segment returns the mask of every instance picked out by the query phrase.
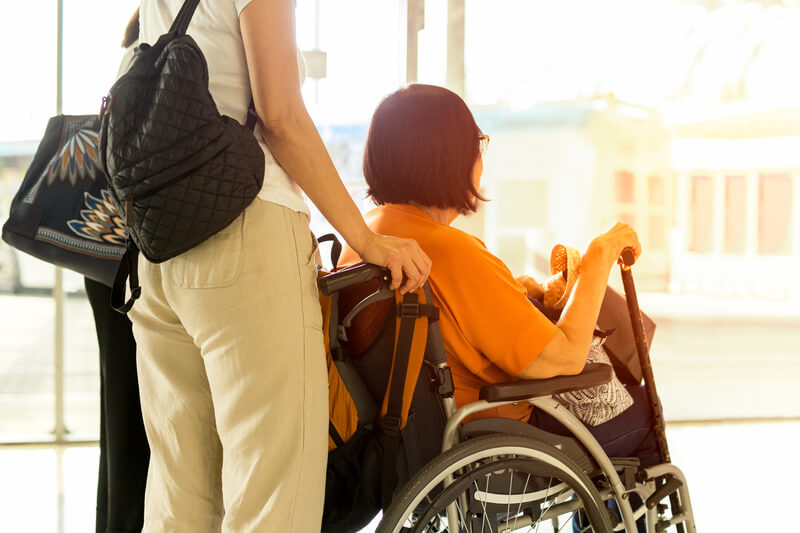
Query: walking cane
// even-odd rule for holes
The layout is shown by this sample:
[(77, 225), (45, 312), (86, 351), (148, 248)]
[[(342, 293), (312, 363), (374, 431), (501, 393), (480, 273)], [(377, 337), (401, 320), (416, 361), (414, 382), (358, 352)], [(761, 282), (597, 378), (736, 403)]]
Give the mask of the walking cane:
[[(625, 248), (619, 259), (620, 270), (629, 314), (645, 387), (653, 419), (654, 429), (662, 462), (671, 463), (666, 437), (664, 416), (660, 400), (657, 392), (641, 313), (631, 271), (631, 267), (635, 261), (633, 249)], [(677, 479), (667, 476), (666, 482), (656, 493), (669, 494), (670, 504), (673, 515), (682, 511), (676, 489), (683, 484)], [(654, 506), (661, 498), (648, 499), (648, 506)], [(685, 533), (683, 524), (676, 524), (677, 533)]]

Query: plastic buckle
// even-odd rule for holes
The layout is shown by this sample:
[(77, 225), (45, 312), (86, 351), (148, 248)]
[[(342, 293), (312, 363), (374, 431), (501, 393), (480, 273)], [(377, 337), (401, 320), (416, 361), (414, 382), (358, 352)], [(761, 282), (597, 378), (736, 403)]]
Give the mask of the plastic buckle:
[(418, 318), (420, 315), (420, 304), (416, 303), (399, 303), (397, 313), (400, 318)]
[(348, 342), (349, 340), (347, 335), (345, 326), (343, 325), (338, 325), (336, 330), (337, 332), (337, 339), (343, 342)]
[(434, 368), (436, 378), (437, 392), (441, 398), (451, 398), (454, 394), (454, 386), (451, 371), (449, 367), (441, 368)]
[(402, 418), (390, 415), (386, 415), (383, 419), (382, 425), (383, 431), (391, 434), (395, 434), (400, 432), (401, 423), (401, 419)]

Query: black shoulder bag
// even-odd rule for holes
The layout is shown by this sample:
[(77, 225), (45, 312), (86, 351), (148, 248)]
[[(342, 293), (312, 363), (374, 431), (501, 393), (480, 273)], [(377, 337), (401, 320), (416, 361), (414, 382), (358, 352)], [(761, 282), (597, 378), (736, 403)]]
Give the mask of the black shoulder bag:
[(106, 177), (98, 162), (98, 136), (99, 122), (96, 115), (58, 115), (51, 118), (33, 159), (17, 192), (12, 201), (8, 219), (2, 228), (2, 239), (15, 248), (52, 264), (70, 269), (107, 286), (112, 286), (125, 246), (127, 238), (123, 222), (111, 200)]
[[(128, 233), (127, 250), (117, 273), (112, 294), (112, 307), (125, 314), (142, 292), (138, 282), (137, 263), (139, 250), (151, 262), (160, 263), (187, 251), (229, 225), (257, 196), (264, 179), (264, 154), (253, 134), (255, 115), (251, 101), (247, 124), (243, 126), (233, 118), (220, 114), (208, 88), (208, 67), (199, 46), (185, 31), (200, 0), (186, 0), (168, 31), (154, 45), (142, 44), (137, 48), (130, 69), (112, 86), (100, 112), (100, 160), (109, 180), (111, 196), (124, 218)], [(129, 278), (132, 296), (125, 302), (125, 281)]]

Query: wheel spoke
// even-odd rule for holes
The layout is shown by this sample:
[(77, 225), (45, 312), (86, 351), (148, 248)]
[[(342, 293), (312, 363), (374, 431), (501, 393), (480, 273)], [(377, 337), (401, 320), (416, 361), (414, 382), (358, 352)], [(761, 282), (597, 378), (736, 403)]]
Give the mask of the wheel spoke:
[(465, 528), (469, 527), (470, 531), (472, 529), (470, 524), (469, 526), (462, 508), (462, 498), (459, 496), (455, 501), (455, 503), (458, 513)]
[[(514, 520), (511, 530), (513, 532), (516, 528), (518, 517), (521, 511), (522, 499), (520, 498), (518, 502), (518, 505), (515, 513)], [(528, 484), (530, 480), (530, 473), (528, 473), (526, 477), (526, 481), (522, 490), (521, 494), (525, 494)], [(509, 500), (510, 502), (510, 497)]]
[(506, 519), (507, 521), (510, 515), (510, 504), (512, 492), (513, 478), (514, 478), (513, 473), (514, 472), (509, 472), (509, 483), (507, 503), (506, 514)]
[(577, 513), (577, 511), (573, 512), (570, 516), (564, 523), (560, 525), (557, 533), (559, 533), (563, 530), (564, 526), (571, 523), (575, 517)]
[[(542, 520), (542, 516), (549, 510), (552, 505), (551, 504), (541, 511), (539, 518), (537, 521), (536, 526), (534, 533), (537, 533)], [(544, 502), (547, 502), (548, 497), (550, 489), (552, 485), (552, 477), (550, 477), (548, 481), (548, 486), (545, 493)]]
[[(486, 506), (486, 498), (484, 497), (481, 501), (482, 510), (481, 533), (484, 533), (484, 525), (487, 524), (489, 525), (489, 533), (493, 533), (492, 527), (490, 522), (489, 522), (487, 509)], [(491, 477), (491, 473), (489, 473), (485, 476), (486, 478), (486, 484), (484, 494), (489, 494), (489, 478)], [(476, 491), (481, 491), (475, 480), (474, 483)]]

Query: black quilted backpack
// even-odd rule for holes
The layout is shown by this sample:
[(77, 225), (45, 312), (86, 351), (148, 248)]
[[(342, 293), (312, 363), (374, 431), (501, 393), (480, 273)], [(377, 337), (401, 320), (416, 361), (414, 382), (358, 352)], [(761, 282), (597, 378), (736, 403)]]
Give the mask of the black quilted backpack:
[[(137, 48), (130, 70), (116, 81), (103, 101), (99, 142), (101, 163), (108, 177), (112, 199), (124, 218), (128, 235), (127, 250), (118, 270), (112, 294), (112, 306), (120, 312), (127, 312), (141, 293), (136, 267), (139, 250), (150, 262), (159, 263), (185, 252), (226, 227), (248, 206), (260, 191), (264, 176), (264, 155), (253, 133), (255, 118), (252, 102), (245, 127), (229, 116), (220, 114), (208, 88), (208, 68), (202, 52), (186, 31), (199, 0), (186, 0), (168, 31), (154, 45), (142, 44)], [(132, 296), (125, 302), (125, 281), (129, 277)]]

